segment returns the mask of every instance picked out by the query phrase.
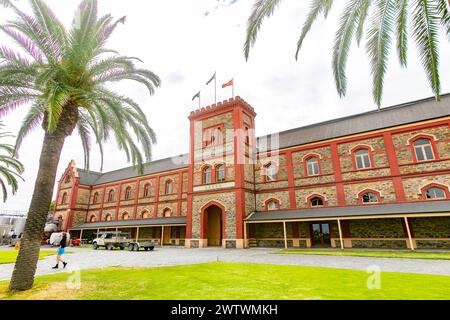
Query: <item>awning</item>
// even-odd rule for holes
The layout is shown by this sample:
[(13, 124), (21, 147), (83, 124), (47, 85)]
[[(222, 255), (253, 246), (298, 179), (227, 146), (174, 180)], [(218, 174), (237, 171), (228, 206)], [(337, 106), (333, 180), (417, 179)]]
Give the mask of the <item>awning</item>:
[(255, 212), (246, 218), (245, 221), (250, 223), (255, 222), (273, 221), (306, 220), (311, 220), (316, 218), (320, 220), (358, 217), (362, 218), (366, 216), (368, 217), (373, 216), (385, 217), (399, 215), (406, 215), (411, 216), (423, 214), (436, 214), (450, 215), (450, 201), (434, 200), (436, 201), (421, 201), (409, 203), (384, 204), (362, 205), (339, 207), (314, 208), (290, 210)]
[(186, 217), (174, 217), (146, 219), (132, 220), (107, 221), (99, 222), (85, 223), (74, 226), (71, 230), (91, 229), (114, 228), (140, 227), (163, 226), (167, 226), (186, 225)]

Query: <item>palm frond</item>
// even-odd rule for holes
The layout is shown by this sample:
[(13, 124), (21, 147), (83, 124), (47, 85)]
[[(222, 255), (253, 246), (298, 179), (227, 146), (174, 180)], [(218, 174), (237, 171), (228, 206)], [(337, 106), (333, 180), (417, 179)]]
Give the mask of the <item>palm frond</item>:
[(421, 0), (417, 0), (413, 13), (412, 28), (413, 26), (413, 35), (418, 48), (420, 57), (427, 76), (428, 80), (437, 100), (440, 100), (440, 89), (439, 66), (438, 43), (438, 32), (440, 24), (440, 21), (437, 4), (433, 1)]
[(407, 57), (408, 37), (407, 30), (408, 8), (408, 0), (398, 0), (397, 5), (397, 26), (396, 30), (397, 40), (397, 50), (399, 59), (401, 66), (406, 67), (407, 65)]
[(270, 17), (273, 13), (275, 9), (279, 4), (282, 0), (257, 0), (253, 6), (253, 10), (251, 15), (248, 21), (247, 28), (246, 38), (244, 46), (244, 53), (246, 60), (248, 60), (250, 51), (253, 46), (254, 46), (258, 33), (263, 21), (266, 17)]
[(323, 13), (325, 17), (326, 17), (334, 2), (333, 0), (313, 0), (311, 4), (310, 9), (305, 22), (302, 29), (301, 34), (297, 43), (297, 49), (295, 55), (295, 59), (298, 60), (298, 55), (304, 40), (306, 36), (309, 32), (312, 26), (319, 14)]
[(25, 137), (32, 131), (39, 126), (42, 122), (44, 115), (45, 110), (44, 105), (40, 103), (35, 103), (30, 109), (28, 113), (25, 117), (20, 128), (19, 132), (18, 132), (14, 149), (14, 156), (17, 156), (19, 150)]
[(359, 15), (358, 21), (358, 25), (356, 33), (356, 37), (358, 46), (360, 45), (364, 31), (365, 22), (368, 15), (368, 12), (370, 7), (372, 3), (372, 0), (366, 0), (362, 5)]
[(379, 108), (380, 108), (383, 89), (384, 76), (386, 71), (392, 38), (393, 28), (393, 23), (396, 9), (394, 0), (378, 0), (377, 3), (376, 8), (373, 14), (370, 27), (368, 31), (367, 51), (370, 59), (370, 64), (373, 81), (373, 98)]
[(448, 39), (449, 39), (450, 42), (450, 2), (447, 0), (437, 0), (438, 2), (438, 12), (441, 19), (442, 28), (443, 27)]
[(339, 27), (334, 40), (332, 63), (337, 90), (340, 97), (345, 96), (347, 85), (347, 81), (345, 71), (348, 54), (355, 31), (355, 29), (358, 24), (361, 10), (364, 8), (366, 0), (350, 0), (347, 4), (342, 13), (339, 20)]

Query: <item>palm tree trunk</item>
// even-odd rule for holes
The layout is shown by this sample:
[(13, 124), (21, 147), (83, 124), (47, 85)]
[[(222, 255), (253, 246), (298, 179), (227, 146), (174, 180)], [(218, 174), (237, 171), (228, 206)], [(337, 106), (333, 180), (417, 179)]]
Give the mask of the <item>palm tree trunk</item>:
[(43, 127), (46, 131), (41, 152), (38, 173), (30, 206), (19, 253), (15, 265), (9, 288), (12, 291), (24, 291), (32, 288), (39, 255), (40, 245), (49, 209), (51, 203), (58, 165), (65, 138), (71, 134), (78, 120), (78, 111), (75, 105), (68, 104), (64, 108), (55, 131), (51, 133), (46, 132), (47, 122), (45, 117), (43, 123)]

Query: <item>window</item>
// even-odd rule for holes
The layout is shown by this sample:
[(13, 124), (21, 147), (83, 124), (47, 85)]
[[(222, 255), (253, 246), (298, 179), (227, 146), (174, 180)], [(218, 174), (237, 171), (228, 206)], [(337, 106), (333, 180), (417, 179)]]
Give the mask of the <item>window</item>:
[(417, 140), (413, 143), (415, 153), (417, 161), (421, 161), (434, 160), (435, 158), (433, 152), (431, 141), (427, 139), (422, 138)]
[(97, 204), (98, 203), (98, 199), (99, 195), (98, 192), (96, 192), (93, 197), (93, 204)]
[(222, 164), (216, 166), (216, 182), (221, 182), (225, 181), (225, 166)]
[(210, 184), (212, 181), (212, 170), (210, 166), (207, 166), (203, 168), (202, 173), (203, 184)]
[(62, 204), (64, 205), (67, 204), (67, 194), (65, 191), (62, 196), (61, 203)]
[(245, 143), (248, 145), (250, 145), (250, 138), (249, 133), (249, 129), (246, 125), (245, 130)]
[(71, 181), (71, 177), (69, 174), (67, 177), (66, 175), (65, 182), (66, 183), (70, 183)]
[(274, 181), (277, 179), (276, 172), (277, 172), (276, 165), (273, 163), (271, 162), (264, 166), (265, 176), (265, 180), (269, 182), (270, 181)]
[(108, 194), (108, 202), (110, 202), (114, 201), (114, 196), (115, 198), (114, 191), (115, 190), (110, 190)]
[(375, 203), (379, 202), (379, 200), (378, 195), (373, 192), (365, 192), (367, 193), (363, 193), (361, 197), (361, 202), (364, 203)]
[(149, 212), (147, 211), (143, 211), (141, 215), (142, 219), (148, 219), (149, 217)]
[(280, 208), (280, 204), (278, 200), (272, 199), (273, 200), (268, 200), (266, 203), (266, 207), (268, 211), (278, 210)]
[(111, 214), (107, 214), (105, 217), (105, 221), (111, 221), (112, 219)]
[(219, 145), (223, 143), (222, 132), (223, 131), (222, 126), (217, 126), (219, 127), (209, 128), (204, 130), (203, 135), (203, 143), (205, 147), (217, 145)]
[(425, 196), (426, 194), (426, 199), (445, 199), (446, 197), (446, 195), (445, 190), (437, 187), (433, 187), (426, 189)]
[(128, 213), (125, 212), (122, 216), (122, 220), (129, 220), (130, 217)]
[(92, 222), (90, 223), (95, 222), (96, 222), (96, 216), (94, 215), (92, 215), (89, 220), (89, 222)]
[(320, 174), (319, 165), (319, 159), (316, 157), (311, 157), (306, 161), (307, 165), (307, 175), (310, 176), (318, 175)]
[(132, 191), (131, 187), (127, 187), (125, 193), (125, 200), (127, 200), (131, 199), (132, 195)]
[(163, 217), (171, 217), (172, 215), (172, 210), (170, 208), (166, 208), (163, 212)]
[(356, 168), (359, 169), (366, 169), (371, 168), (371, 162), (370, 158), (369, 151), (368, 149), (359, 149), (354, 152), (355, 158)]
[(310, 199), (310, 206), (313, 207), (320, 207), (324, 206), (324, 202), (322, 198), (320, 197), (314, 197)]
[(166, 181), (165, 186), (165, 194), (172, 194), (173, 192), (173, 184), (172, 179), (171, 181), (170, 179)]
[(143, 196), (146, 197), (150, 197), (151, 193), (151, 184), (147, 183), (148, 184), (145, 184), (144, 188), (144, 192)]

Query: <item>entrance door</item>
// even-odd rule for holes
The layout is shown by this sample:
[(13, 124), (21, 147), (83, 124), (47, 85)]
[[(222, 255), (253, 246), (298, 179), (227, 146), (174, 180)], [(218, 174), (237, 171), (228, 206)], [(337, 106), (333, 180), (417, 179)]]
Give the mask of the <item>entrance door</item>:
[(312, 226), (312, 246), (318, 246), (327, 247), (331, 246), (330, 232), (330, 228), (328, 223), (313, 223)]
[(222, 246), (222, 210), (218, 207), (214, 205), (206, 209), (207, 228), (207, 232), (208, 246)]
[(163, 245), (169, 245), (171, 244), (170, 240), (171, 238), (171, 227), (169, 226), (164, 226), (163, 243)]

